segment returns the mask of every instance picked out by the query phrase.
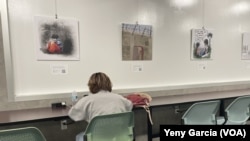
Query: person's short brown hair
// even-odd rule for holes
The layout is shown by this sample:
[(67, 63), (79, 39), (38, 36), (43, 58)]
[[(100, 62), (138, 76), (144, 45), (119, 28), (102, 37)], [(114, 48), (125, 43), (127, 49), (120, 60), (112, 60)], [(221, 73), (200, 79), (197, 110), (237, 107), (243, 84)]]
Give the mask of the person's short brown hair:
[(112, 84), (109, 77), (104, 73), (100, 72), (99, 72), (92, 74), (89, 80), (88, 84), (90, 92), (94, 94), (97, 93), (102, 90), (111, 92), (112, 90)]

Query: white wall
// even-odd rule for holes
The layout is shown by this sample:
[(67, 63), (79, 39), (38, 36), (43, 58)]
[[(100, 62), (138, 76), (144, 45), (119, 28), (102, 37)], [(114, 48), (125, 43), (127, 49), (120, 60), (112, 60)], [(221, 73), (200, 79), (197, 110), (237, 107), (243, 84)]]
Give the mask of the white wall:
[[(65, 93), (69, 93), (74, 90), (79, 91), (87, 91), (87, 82), (89, 77), (93, 72), (100, 71), (107, 73), (110, 77), (114, 85), (114, 89), (121, 90), (119, 89), (132, 91), (138, 88), (148, 88), (153, 89), (159, 87), (167, 89), (172, 86), (193, 86), (193, 84), (211, 84), (224, 83), (238, 81), (250, 81), (249, 68), (250, 62), (245, 60), (241, 60), (242, 33), (246, 32), (250, 32), (250, 13), (249, 8), (250, 2), (246, 0), (210, 0), (186, 0), (185, 2), (180, 0), (70, 0), (57, 0), (57, 11), (59, 18), (74, 18), (79, 20), (80, 61), (37, 61), (35, 46), (34, 23), (33, 19), (35, 15), (50, 16), (55, 16), (55, 1), (47, 0), (8, 0), (9, 18), (9, 37), (7, 31), (3, 31), (3, 37), (10, 40), (11, 58), (13, 62), (13, 82), (14, 96), (47, 95)], [(136, 23), (137, 20), (139, 24), (149, 24), (153, 26), (153, 61), (121, 61), (121, 23)], [(194, 61), (190, 60), (191, 28), (200, 28), (203, 26), (213, 30), (214, 35), (212, 44), (213, 54), (213, 60)], [(69, 72), (68, 75), (52, 75), (50, 72), (50, 65), (58, 65), (56, 64), (68, 65)], [(143, 72), (136, 73), (131, 70), (131, 66), (137, 64), (143, 65)], [(246, 13), (239, 11), (245, 8), (241, 7), (235, 11), (235, 6), (241, 2), (246, 2), (247, 9)], [(197, 69), (200, 64), (204, 64), (208, 67), (204, 70)], [(8, 48), (8, 40), (4, 40), (5, 44), (4, 48)], [(2, 23), (8, 23), (4, 18)], [(175, 2), (181, 1), (178, 6)], [(6, 10), (2, 7), (2, 11)]]

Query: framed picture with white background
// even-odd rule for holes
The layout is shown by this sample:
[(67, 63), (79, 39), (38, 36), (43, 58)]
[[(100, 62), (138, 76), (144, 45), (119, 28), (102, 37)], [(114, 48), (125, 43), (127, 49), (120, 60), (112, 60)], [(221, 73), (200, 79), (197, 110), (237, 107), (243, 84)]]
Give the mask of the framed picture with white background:
[(35, 45), (37, 52), (37, 60), (78, 60), (80, 59), (79, 50), (79, 46), (78, 21), (74, 19), (55, 19), (54, 17), (36, 16), (34, 18), (35, 25), (35, 29), (36, 45)]
[(213, 34), (210, 30), (204, 29), (192, 29), (191, 32), (192, 32), (191, 45), (191, 60), (211, 59), (212, 59), (212, 42)]
[(250, 33), (243, 33), (242, 36), (242, 40), (241, 55), (241, 59), (244, 60), (250, 60)]

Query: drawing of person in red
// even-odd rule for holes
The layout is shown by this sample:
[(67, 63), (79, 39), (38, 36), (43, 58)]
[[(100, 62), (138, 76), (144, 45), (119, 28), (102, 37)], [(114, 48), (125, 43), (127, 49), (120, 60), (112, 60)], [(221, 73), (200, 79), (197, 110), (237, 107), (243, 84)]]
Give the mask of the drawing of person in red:
[(58, 44), (57, 45), (58, 35), (57, 34), (53, 34), (50, 39), (47, 45), (47, 49), (48, 53), (54, 54), (61, 53), (61, 50)]

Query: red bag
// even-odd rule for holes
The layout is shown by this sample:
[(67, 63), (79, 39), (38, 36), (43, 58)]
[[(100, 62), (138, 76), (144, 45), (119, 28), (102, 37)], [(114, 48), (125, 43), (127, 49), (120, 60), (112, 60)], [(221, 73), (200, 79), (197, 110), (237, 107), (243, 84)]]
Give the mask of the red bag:
[(146, 111), (148, 114), (149, 119), (151, 123), (152, 124), (153, 124), (151, 116), (149, 106), (150, 108), (150, 104), (148, 103), (150, 103), (152, 99), (151, 96), (145, 93), (134, 93), (130, 94), (124, 97), (131, 101), (134, 107), (143, 107)]
[(130, 100), (133, 104), (135, 106), (145, 105), (149, 105), (149, 99), (145, 97), (143, 97), (139, 94), (135, 93), (134, 94), (130, 94), (126, 96), (125, 97)]

